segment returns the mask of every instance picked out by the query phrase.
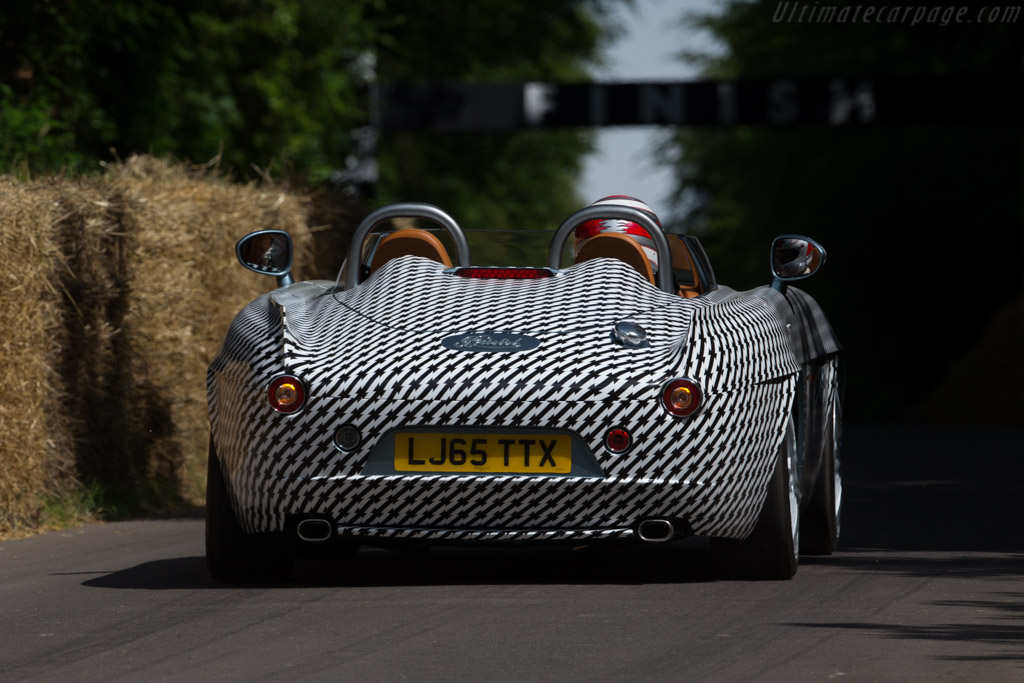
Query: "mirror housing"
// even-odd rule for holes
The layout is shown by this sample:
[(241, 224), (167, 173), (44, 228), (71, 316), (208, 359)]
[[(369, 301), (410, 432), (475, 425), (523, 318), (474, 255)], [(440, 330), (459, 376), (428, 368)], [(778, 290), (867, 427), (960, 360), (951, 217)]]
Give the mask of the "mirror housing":
[(293, 243), (289, 233), (279, 230), (262, 230), (248, 234), (236, 243), (236, 256), (243, 267), (255, 272), (276, 277), (280, 286), (291, 285), (294, 281), (290, 274), (293, 255)]
[(773, 288), (785, 292), (785, 283), (801, 280), (809, 277), (816, 273), (825, 262), (827, 253), (824, 248), (814, 240), (808, 237), (792, 234), (787, 234), (775, 238), (772, 244), (770, 261), (772, 274), (774, 278)]

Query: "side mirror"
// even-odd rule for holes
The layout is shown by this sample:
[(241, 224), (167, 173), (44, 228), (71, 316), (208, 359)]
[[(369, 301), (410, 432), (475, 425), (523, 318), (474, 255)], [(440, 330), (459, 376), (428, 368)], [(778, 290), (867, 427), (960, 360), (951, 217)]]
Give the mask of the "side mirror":
[(263, 230), (251, 233), (238, 241), (236, 245), (236, 255), (240, 263), (246, 268), (255, 272), (277, 277), (279, 287), (294, 283), (290, 274), (293, 252), (293, 244), (290, 235), (286, 232), (278, 230)]
[(826, 259), (826, 251), (821, 245), (811, 238), (798, 235), (783, 235), (776, 238), (772, 243), (771, 256), (771, 268), (774, 279), (773, 287), (781, 291), (785, 290), (784, 283), (803, 279), (811, 276), (823, 265)]

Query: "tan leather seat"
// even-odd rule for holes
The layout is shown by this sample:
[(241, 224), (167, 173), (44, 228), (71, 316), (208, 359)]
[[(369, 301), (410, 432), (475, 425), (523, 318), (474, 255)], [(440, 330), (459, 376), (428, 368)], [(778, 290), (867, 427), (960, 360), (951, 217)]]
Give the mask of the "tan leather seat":
[(396, 231), (385, 236), (378, 245), (371, 262), (370, 269), (371, 274), (389, 261), (400, 256), (411, 255), (426, 258), (437, 262), (449, 267), (453, 265), (442, 242), (435, 236), (428, 231), (416, 228), (409, 228)]
[(691, 254), (681, 236), (671, 234), (666, 236), (669, 243), (672, 260), (672, 264), (677, 283), (677, 294), (685, 298), (693, 298), (698, 296), (704, 291)]
[(580, 263), (596, 258), (614, 258), (624, 262), (632, 267), (643, 276), (653, 285), (657, 286), (653, 270), (645, 252), (633, 239), (623, 234), (609, 232), (596, 235), (583, 245), (576, 257), (575, 262)]

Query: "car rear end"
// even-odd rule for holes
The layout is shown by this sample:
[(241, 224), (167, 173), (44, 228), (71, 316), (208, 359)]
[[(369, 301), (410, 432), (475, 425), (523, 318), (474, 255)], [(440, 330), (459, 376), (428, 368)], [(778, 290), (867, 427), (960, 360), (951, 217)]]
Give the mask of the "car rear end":
[[(750, 347), (748, 359), (722, 340), (715, 307), (658, 292), (621, 264), (596, 260), (544, 278), (466, 278), (419, 259), (396, 259), (359, 288), (310, 295), (307, 290), (283, 290), (272, 297), (280, 316), (280, 347), (250, 362), (215, 363), (210, 385), (213, 432), (240, 523), (250, 532), (296, 529), (312, 543), (339, 535), (368, 543), (410, 542), (441, 543), (581, 542), (644, 539), (658, 542), (692, 533), (741, 538), (755, 523), (792, 399), (794, 381), (784, 366), (760, 359), (779, 356), (772, 337)], [(274, 380), (282, 378), (302, 395), (297, 409), (274, 407)], [(755, 380), (740, 364), (765, 370)]]

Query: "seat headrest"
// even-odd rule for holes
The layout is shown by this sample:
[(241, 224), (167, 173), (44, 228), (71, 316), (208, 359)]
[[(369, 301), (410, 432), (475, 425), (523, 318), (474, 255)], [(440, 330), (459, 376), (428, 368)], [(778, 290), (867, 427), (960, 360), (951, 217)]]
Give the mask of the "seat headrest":
[(608, 232), (596, 235), (588, 240), (582, 247), (576, 257), (575, 262), (580, 263), (596, 258), (614, 258), (624, 262), (632, 267), (649, 281), (652, 285), (657, 286), (653, 270), (645, 252), (632, 238), (624, 234)]
[(449, 267), (453, 265), (442, 242), (435, 236), (428, 231), (416, 228), (397, 230), (385, 236), (378, 245), (373, 257), (369, 271), (373, 273), (387, 262), (400, 256), (411, 255), (426, 258), (437, 262)]

